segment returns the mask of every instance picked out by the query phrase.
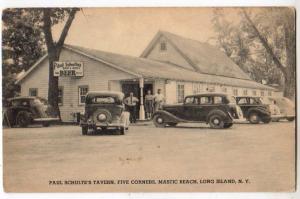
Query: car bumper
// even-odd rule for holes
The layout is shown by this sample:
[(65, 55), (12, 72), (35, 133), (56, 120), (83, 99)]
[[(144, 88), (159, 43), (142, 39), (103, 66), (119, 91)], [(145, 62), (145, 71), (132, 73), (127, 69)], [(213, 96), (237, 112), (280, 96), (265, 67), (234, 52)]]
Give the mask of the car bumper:
[(110, 127), (114, 128), (125, 127), (125, 124), (124, 123), (114, 122), (112, 123), (81, 123), (81, 126), (88, 126), (90, 128), (104, 127), (108, 127), (106, 128)]
[(34, 118), (33, 121), (36, 122), (54, 122), (59, 121), (59, 118)]

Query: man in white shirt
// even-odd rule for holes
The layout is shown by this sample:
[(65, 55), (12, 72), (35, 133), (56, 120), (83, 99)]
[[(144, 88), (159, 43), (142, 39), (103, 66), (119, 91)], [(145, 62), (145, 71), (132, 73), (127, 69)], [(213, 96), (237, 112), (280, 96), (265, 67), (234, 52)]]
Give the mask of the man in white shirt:
[(156, 111), (162, 108), (162, 106), (165, 100), (164, 96), (161, 94), (161, 89), (158, 89), (157, 92), (157, 94), (155, 94), (154, 99), (154, 105), (155, 111)]
[(127, 107), (127, 108), (130, 113), (130, 121), (131, 123), (135, 123), (136, 121), (136, 109), (137, 103), (140, 101), (135, 97), (133, 96), (133, 92), (130, 92), (130, 93), (129, 97), (128, 97), (124, 99), (124, 103)]

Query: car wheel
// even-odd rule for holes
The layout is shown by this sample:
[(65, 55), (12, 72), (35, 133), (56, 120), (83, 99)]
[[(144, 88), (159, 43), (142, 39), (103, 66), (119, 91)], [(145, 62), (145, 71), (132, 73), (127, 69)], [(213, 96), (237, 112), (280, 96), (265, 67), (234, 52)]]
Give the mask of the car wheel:
[(209, 124), (211, 128), (220, 129), (220, 128), (224, 128), (224, 122), (221, 116), (219, 115), (215, 115), (217, 114), (210, 116), (209, 120)]
[(45, 127), (49, 127), (51, 125), (48, 123), (43, 123), (42, 126)]
[(290, 122), (295, 120), (295, 117), (288, 117), (287, 120), (290, 121)]
[(125, 128), (123, 127), (121, 127), (120, 132), (121, 135), (124, 135), (125, 133)]
[(154, 125), (159, 128), (161, 128), (165, 127), (166, 124), (163, 117), (161, 116), (163, 115), (158, 114), (154, 116), (153, 119)]
[(252, 124), (258, 124), (260, 121), (259, 115), (255, 112), (251, 112), (249, 115), (249, 122)]
[(224, 123), (224, 128), (229, 128), (233, 126), (233, 123), (226, 123), (225, 125)]
[(20, 111), (17, 115), (16, 122), (19, 127), (26, 127), (30, 124), (31, 120), (31, 117), (29, 112), (24, 111)]
[(270, 123), (272, 119), (267, 117), (268, 118), (262, 118), (262, 122), (268, 124), (266, 123)]
[(169, 126), (173, 127), (177, 125), (177, 123), (167, 123)]
[(88, 127), (86, 126), (82, 126), (82, 135), (87, 135), (88, 131)]

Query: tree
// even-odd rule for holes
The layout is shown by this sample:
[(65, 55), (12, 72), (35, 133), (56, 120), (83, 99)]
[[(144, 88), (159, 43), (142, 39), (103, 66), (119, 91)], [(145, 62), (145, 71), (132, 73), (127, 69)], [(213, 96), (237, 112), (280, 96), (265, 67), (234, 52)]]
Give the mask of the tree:
[(19, 94), (19, 86), (15, 84), (17, 74), (24, 70), (26, 70), (34, 63), (44, 54), (45, 50), (43, 46), (43, 38), (40, 29), (33, 25), (31, 21), (27, 20), (23, 17), (30, 9), (3, 9), (2, 20), (3, 24), (2, 35), (2, 59), (3, 63), (2, 68), (2, 92), (3, 102), (5, 102), (7, 98), (11, 98)]
[[(228, 21), (222, 9), (215, 10), (213, 19), (212, 20), (217, 35), (216, 39), (219, 46), (229, 57), (255, 80), (259, 82), (266, 80), (268, 84), (276, 84), (284, 86), (284, 96), (293, 97), (295, 90), (295, 27), (294, 10), (287, 8), (262, 8), (249, 10), (242, 9), (236, 13), (237, 17), (234, 21)], [(226, 51), (231, 52), (229, 55)], [(225, 45), (227, 49), (223, 49)]]
[[(7, 87), (11, 86), (12, 74), (17, 73), (23, 70), (27, 70), (46, 50), (48, 54), (49, 64), (49, 76), (48, 99), (49, 103), (57, 112), (59, 116), (60, 114), (58, 103), (58, 77), (53, 77), (53, 63), (59, 60), (61, 50), (63, 46), (69, 30), (74, 19), (76, 12), (80, 9), (76, 8), (50, 8), (38, 9), (33, 8), (29, 9), (8, 9), (3, 12), (3, 20), (5, 24), (5, 27), (3, 31), (3, 46), (7, 47), (3, 50), (4, 58), (13, 58), (13, 63), (5, 66), (4, 77), (8, 76), (5, 80), (5, 84), (9, 83)], [(53, 41), (52, 30), (53, 25), (66, 21), (66, 22), (58, 40), (59, 41)], [(8, 70), (11, 75), (7, 75)], [(13, 95), (12, 92), (7, 95)], [(13, 87), (12, 90), (17, 89)]]
[[(53, 68), (54, 62), (59, 60), (60, 54), (65, 40), (67, 36), (68, 32), (75, 17), (75, 15), (78, 10), (77, 8), (69, 9), (52, 9), (48, 8), (43, 10), (43, 17), (42, 19), (43, 23), (43, 27), (42, 27), (45, 38), (48, 53), (49, 65), (49, 75), (48, 94), (48, 98), (49, 104), (53, 106), (53, 107), (57, 112), (60, 117), (60, 113), (58, 103), (58, 77), (54, 77), (53, 72)], [(53, 39), (51, 27), (55, 24), (59, 22), (66, 17), (68, 16), (65, 24), (58, 41), (56, 43)]]
[[(252, 35), (258, 39), (272, 59), (272, 61), (276, 66), (282, 72), (284, 79), (284, 96), (289, 97), (294, 97), (295, 93), (295, 84), (296, 56), (295, 57), (296, 50), (295, 24), (295, 11), (289, 8), (271, 8), (269, 16), (264, 13), (259, 18), (262, 25), (256, 24), (250, 17), (246, 10), (242, 9), (243, 16), (251, 30), (250, 31)], [(266, 25), (262, 22), (269, 21), (272, 20), (274, 26), (267, 25), (267, 31), (272, 31), (275, 37), (271, 38), (266, 37), (261, 29), (266, 28)], [(282, 35), (275, 34), (279, 32)], [(272, 43), (268, 41), (271, 39)], [(277, 43), (279, 39), (281, 42)]]

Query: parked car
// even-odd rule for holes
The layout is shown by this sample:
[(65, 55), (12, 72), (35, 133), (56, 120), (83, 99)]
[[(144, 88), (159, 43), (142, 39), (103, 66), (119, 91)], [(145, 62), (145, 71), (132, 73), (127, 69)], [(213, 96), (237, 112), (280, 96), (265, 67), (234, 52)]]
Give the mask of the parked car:
[(293, 102), (289, 99), (285, 97), (268, 97), (269, 100), (273, 105), (277, 107), (276, 109), (277, 113), (279, 110), (279, 116), (273, 119), (275, 121), (279, 121), (283, 119), (285, 119), (289, 121), (294, 121), (295, 119), (295, 103)]
[(12, 126), (26, 127), (31, 124), (41, 124), (46, 127), (47, 126), (48, 126), (52, 123), (53, 123), (60, 120), (59, 119), (53, 109), (48, 103), (45, 99), (38, 97), (16, 97), (14, 98), (8, 99), (7, 103), (7, 107), (5, 108), (5, 112), (8, 125), (14, 127)]
[(234, 98), (221, 93), (206, 93), (200, 94), (186, 96), (183, 104), (173, 105), (163, 105), (162, 110), (156, 111), (153, 115), (153, 121), (156, 127), (175, 126), (179, 123), (184, 122), (204, 122), (210, 125), (211, 128), (230, 128), (233, 124), (233, 119), (242, 119), (243, 115), (241, 109), (237, 106)]
[(126, 130), (128, 129), (129, 121), (129, 113), (125, 111), (125, 107), (123, 103), (124, 94), (120, 92), (104, 91), (99, 91), (95, 92), (90, 92), (86, 95), (85, 104), (85, 109), (84, 113), (81, 118), (80, 125), (82, 128), (82, 134), (85, 135), (87, 134), (89, 129), (96, 131), (97, 129), (104, 130), (111, 128), (117, 129), (119, 134), (124, 135)]
[(239, 105), (245, 117), (249, 122), (253, 124), (257, 124), (260, 122), (267, 123), (271, 122), (271, 114), (269, 105), (263, 102), (263, 100), (259, 97), (239, 96), (237, 97), (235, 97), (237, 105)]

